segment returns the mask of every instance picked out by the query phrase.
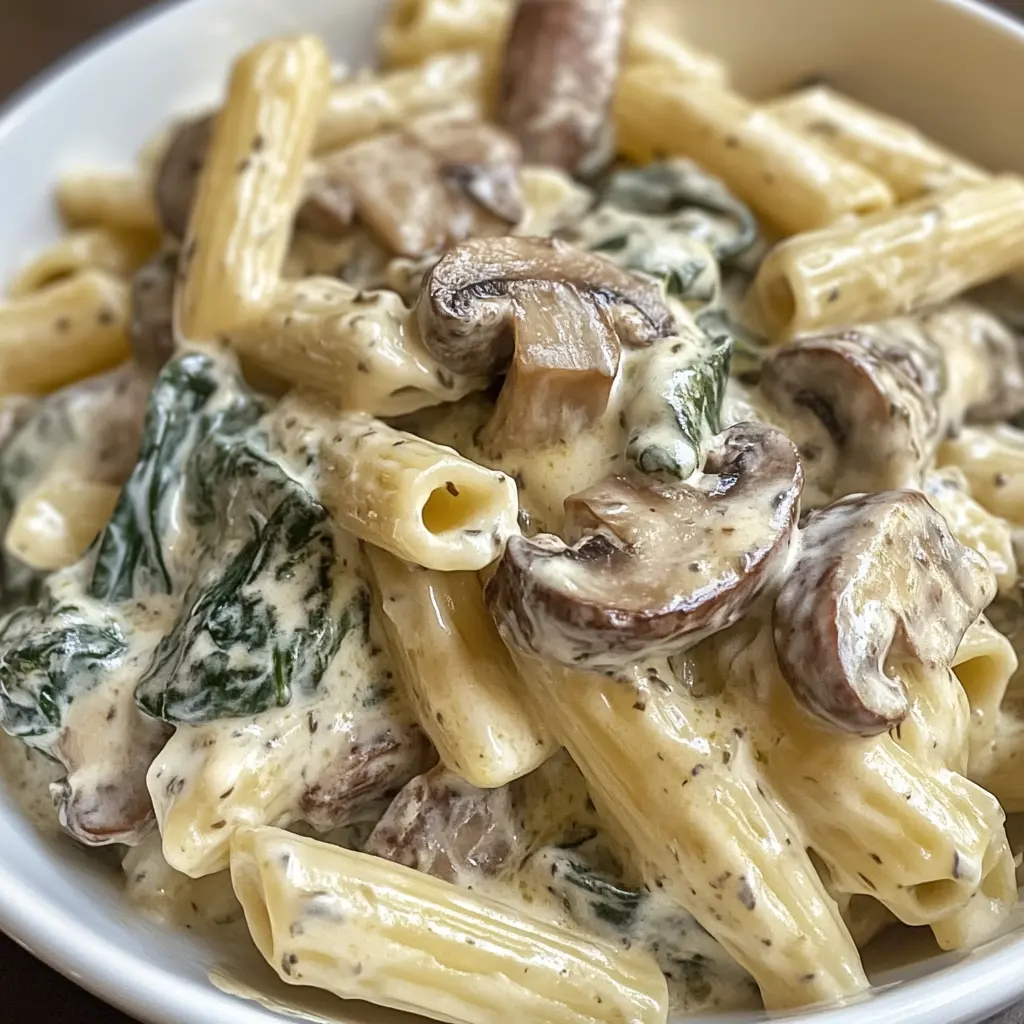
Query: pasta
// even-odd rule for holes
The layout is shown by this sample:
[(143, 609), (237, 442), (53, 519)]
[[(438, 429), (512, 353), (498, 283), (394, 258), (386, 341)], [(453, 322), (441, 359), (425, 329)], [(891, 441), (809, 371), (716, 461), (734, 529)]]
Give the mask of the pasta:
[(393, 429), (365, 414), (353, 413), (340, 416), (333, 423), (334, 434), (320, 447), (325, 469), (324, 498), (339, 524), (359, 538), (374, 543), (398, 557), (432, 569), (449, 571), (482, 569), (494, 559), (509, 536), (516, 531), (517, 504), (515, 483), (506, 475), (482, 467), (459, 456), (457, 452)]
[(320, 41), (306, 36), (266, 43), (245, 55), (234, 68), (225, 107), (217, 119), (209, 154), (201, 176), (182, 256), (185, 277), (177, 312), (177, 324), (187, 339), (208, 340), (250, 318), (270, 302), (280, 277), (291, 232), (291, 221), (300, 199), (306, 158), (311, 153), (316, 127), (325, 106), (330, 84), (329, 59)]
[(109, 368), (122, 361), (128, 354), (127, 320), (128, 314), (128, 287), (123, 281), (99, 270), (87, 270), (21, 297), (0, 302), (0, 394), (47, 393), (64, 384)]
[[(287, 982), (326, 986), (345, 998), (366, 998), (400, 1009), (424, 1009), (433, 1015), (469, 1024), (524, 1014), (556, 1024), (593, 1020), (653, 1024), (666, 1020), (665, 982), (649, 954), (624, 951), (594, 939), (584, 939), (539, 920), (508, 914), (500, 904), (398, 865), (269, 829), (239, 831), (232, 846), (232, 879), (259, 950)], [(333, 961), (324, 962), (322, 950), (335, 950)], [(404, 965), (398, 976), (392, 968), (397, 961)]]
[(305, 34), (264, 40), (237, 57), (221, 105), (155, 130), (132, 171), (65, 173), (55, 189), (66, 232), (23, 263), (0, 305), (0, 662), (0, 768), (35, 819), (87, 846), (121, 845), (128, 898), (167, 925), (233, 924), (285, 983), (462, 1024), (657, 1024), (732, 1010), (797, 1011), (866, 994), (874, 939), (916, 928), (943, 950), (970, 950), (1004, 931), (1021, 904), (1015, 873), (1023, 848), (1007, 813), (1024, 813), (1024, 613), (1020, 602), (1024, 525), (1024, 300), (1002, 276), (1024, 265), (1024, 179), (977, 166), (904, 123), (821, 84), (755, 100), (739, 93), (718, 56), (695, 49), (641, 0), (391, 0), (378, 39), (381, 67), (335, 77), (324, 41)]
[(760, 266), (752, 288), (753, 310), (772, 338), (779, 339), (849, 323), (876, 320), (940, 302), (974, 286), (1002, 275), (1024, 261), (1024, 181), (1004, 175), (982, 185), (966, 186), (933, 198), (927, 197), (889, 212), (879, 212), (855, 224), (837, 226), (796, 236), (777, 245)]
[(885, 183), (859, 166), (815, 145), (731, 92), (712, 83), (696, 82), (671, 74), (658, 64), (627, 69), (621, 80), (615, 108), (620, 150), (633, 161), (648, 162), (658, 153), (683, 154), (696, 160), (721, 178), (740, 196), (786, 235), (823, 228), (851, 214), (866, 215), (891, 208), (894, 198)]
[(403, 563), (380, 549), (370, 547), (367, 551), (379, 594), (385, 627), (421, 724), (436, 747), (443, 764), (475, 786), (489, 788), (503, 786), (539, 767), (555, 750), (554, 744), (524, 703), (514, 665), (497, 634), (483, 604), (480, 584), (473, 573), (442, 573)]
[(962, 158), (946, 151), (911, 126), (863, 106), (826, 85), (816, 85), (772, 101), (766, 108), (773, 116), (808, 136), (814, 138), (875, 174), (890, 185), (898, 201), (902, 202), (954, 186), (982, 184), (986, 179), (985, 173)]

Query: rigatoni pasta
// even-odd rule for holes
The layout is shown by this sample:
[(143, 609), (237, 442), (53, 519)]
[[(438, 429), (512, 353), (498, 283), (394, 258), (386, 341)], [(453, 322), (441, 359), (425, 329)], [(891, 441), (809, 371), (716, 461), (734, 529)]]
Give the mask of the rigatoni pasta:
[(155, 232), (158, 228), (155, 203), (147, 180), (140, 174), (131, 172), (119, 173), (88, 172), (65, 175), (58, 181), (56, 192), (57, 205), (62, 216), (70, 227), (96, 226), (127, 230)]

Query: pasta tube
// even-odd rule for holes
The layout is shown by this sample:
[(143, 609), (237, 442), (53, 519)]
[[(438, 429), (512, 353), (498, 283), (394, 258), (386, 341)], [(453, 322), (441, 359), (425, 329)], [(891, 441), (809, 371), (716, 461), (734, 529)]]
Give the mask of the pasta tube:
[(0, 302), (0, 394), (45, 393), (71, 382), (103, 371), (126, 359), (130, 353), (127, 331), (130, 297), (127, 283), (100, 271), (88, 270), (22, 297)]
[(8, 297), (19, 298), (80, 271), (95, 269), (120, 277), (129, 278), (146, 260), (156, 248), (157, 240), (155, 234), (136, 231), (114, 231), (103, 227), (76, 231), (64, 236), (19, 271), (8, 285)]
[(890, 208), (894, 197), (886, 184), (859, 166), (811, 142), (733, 93), (712, 83), (689, 81), (656, 64), (629, 68), (621, 76), (615, 110), (620, 149), (628, 158), (645, 163), (663, 154), (688, 156), (719, 177), (740, 197), (787, 235), (822, 228), (850, 214), (863, 215)]
[(966, 479), (974, 499), (995, 516), (999, 516), (1016, 525), (1024, 525), (1024, 432), (1007, 424), (983, 427), (965, 427), (953, 438), (943, 443), (938, 452), (938, 465), (957, 467)]
[(179, 297), (176, 320), (182, 335), (193, 340), (208, 340), (250, 318), (271, 301), (287, 254), (294, 214), (301, 198), (306, 163), (330, 86), (330, 61), (322, 43), (312, 36), (277, 39), (258, 45), (241, 57), (232, 71), (227, 100), (216, 119), (209, 151), (199, 181), (182, 255), (185, 280)]
[(522, 684), (484, 604), (480, 582), (474, 573), (442, 573), (401, 562), (380, 548), (369, 546), (366, 550), (379, 595), (385, 631), (423, 729), (433, 742), (445, 767), (479, 788), (501, 787), (540, 766), (557, 748), (545, 729), (535, 722), (522, 697)]
[(333, 424), (334, 435), (327, 437), (319, 450), (324, 468), (321, 497), (341, 528), (408, 561), (438, 570), (480, 570), (500, 555), (509, 536), (517, 532), (518, 504), (516, 486), (510, 477), (467, 460), (453, 450), (394, 429), (363, 413), (340, 414)]
[(345, 999), (360, 999), (461, 1024), (498, 1024), (505, 1021), (544, 1021), (550, 1024), (661, 1024), (667, 1017), (667, 987), (652, 956), (512, 912), (501, 903), (389, 861), (268, 828), (240, 830), (232, 840), (231, 879), (258, 950), (286, 983), (321, 987)]
[(890, 185), (898, 201), (902, 202), (953, 186), (979, 184), (987, 180), (988, 174), (964, 159), (949, 152), (908, 124), (867, 107), (825, 85), (818, 85), (778, 98), (764, 107), (773, 117), (825, 145), (872, 172)]
[(625, 51), (625, 61), (627, 65), (653, 64), (668, 69), (680, 77), (722, 85), (727, 84), (728, 72), (723, 62), (716, 57), (693, 48), (673, 33), (670, 27), (648, 12), (633, 15), (627, 27)]
[(440, 53), (416, 67), (376, 75), (358, 76), (335, 85), (331, 91), (317, 131), (315, 149), (320, 152), (342, 147), (392, 128), (418, 115), (437, 110), (451, 111), (461, 106), (477, 110), (483, 103), (483, 69), (480, 57), (474, 53)]
[(1007, 812), (1012, 814), (1024, 812), (1024, 721), (1015, 713), (1004, 711), (999, 713), (993, 735), (987, 747), (972, 760), (970, 767), (971, 778), (995, 796)]
[(798, 235), (775, 246), (761, 264), (750, 293), (752, 312), (775, 340), (832, 327), (879, 320), (949, 299), (962, 291), (1003, 274), (1024, 262), (1024, 180), (1007, 174), (982, 185), (966, 187), (864, 218), (860, 221)]
[(148, 181), (138, 173), (90, 173), (72, 173), (58, 180), (56, 192), (57, 203), (62, 218), (70, 227), (93, 226), (154, 232), (159, 230), (155, 204)]
[[(772, 786), (802, 823), (808, 843), (826, 864), (839, 890), (871, 896), (886, 905), (901, 921), (913, 925), (936, 925), (957, 915), (981, 892), (993, 889), (1000, 893), (1003, 917), (1016, 899), (1005, 892), (1006, 856), (1003, 815), (995, 798), (959, 774), (966, 767), (970, 710), (965, 695), (949, 671), (933, 670), (903, 677), (914, 698), (910, 716), (896, 731), (876, 737), (839, 736), (800, 709), (777, 666), (769, 630), (762, 630), (729, 667), (730, 679), (749, 679), (752, 685), (736, 688), (740, 716), (755, 725), (756, 741)], [(938, 941), (951, 941), (952, 931), (932, 927)]]
[(446, 51), (468, 50), (486, 53), (495, 60), (504, 42), (512, 9), (510, 0), (393, 0), (386, 19), (379, 33), (379, 51), (384, 67), (399, 67), (419, 64), (432, 55)]
[(519, 667), (537, 707), (544, 707), (546, 721), (580, 768), (603, 819), (634, 848), (647, 885), (677, 899), (758, 982), (767, 1009), (804, 1005), (860, 992), (867, 984), (854, 943), (798, 839), (794, 839), (785, 812), (760, 783), (740, 727), (730, 730), (716, 701), (690, 701), (652, 672), (634, 686), (621, 680), (567, 671), (524, 658)]
[(4, 543), (7, 550), (33, 569), (49, 572), (72, 564), (78, 560), (109, 520), (120, 493), (120, 487), (59, 474), (45, 480), (19, 501), (5, 535)]
[(227, 332), (227, 337), (235, 349), (278, 377), (326, 395), (341, 409), (365, 411), (380, 416), (398, 416), (429, 406), (456, 400), (487, 385), (485, 379), (457, 375), (444, 368), (422, 345), (414, 319), (397, 295), (390, 292), (364, 292), (327, 276), (280, 283), (272, 307), (251, 321)]

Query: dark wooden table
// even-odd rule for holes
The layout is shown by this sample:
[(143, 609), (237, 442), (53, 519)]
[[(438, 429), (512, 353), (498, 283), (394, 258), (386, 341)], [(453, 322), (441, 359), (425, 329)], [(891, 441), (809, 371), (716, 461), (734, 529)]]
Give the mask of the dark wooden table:
[[(0, 101), (74, 46), (117, 22), (124, 17), (151, 5), (141, 0), (0, 0)], [(45, 1024), (134, 1024), (128, 1018), (95, 999), (36, 960), (0, 933), (0, 1020), (27, 1019)], [(1024, 0), (997, 0), (1002, 5), (1024, 16)], [(1024, 1024), (1019, 1015), (1014, 1024)]]

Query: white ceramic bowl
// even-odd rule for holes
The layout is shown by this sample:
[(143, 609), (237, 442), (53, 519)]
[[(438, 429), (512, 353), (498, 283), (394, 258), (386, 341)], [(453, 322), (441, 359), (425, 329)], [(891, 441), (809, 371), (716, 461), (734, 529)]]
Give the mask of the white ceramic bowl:
[[(756, 95), (778, 89), (812, 74), (824, 74), (850, 93), (908, 119), (988, 167), (1024, 171), (1024, 27), (966, 0), (667, 0), (689, 38), (729, 61), (739, 88)], [(357, 63), (368, 55), (383, 0), (191, 0), (130, 23), (73, 58), (19, 97), (0, 120), (0, 279), (56, 232), (49, 191), (58, 171), (81, 164), (126, 164), (168, 115), (216, 97), (233, 55), (260, 37), (301, 28), (324, 35), (337, 58)], [(138, 916), (119, 894), (116, 874), (67, 840), (40, 837), (0, 792), (0, 926), (38, 956), (103, 998), (151, 1024), (263, 1024), (280, 1019), (273, 1000), (302, 1001), (305, 1019), (396, 1024), (413, 1018), (276, 985), (247, 942), (228, 948), (206, 944), (189, 933), (164, 930)], [(933, 1024), (977, 1020), (1024, 996), (1024, 931), (966, 955), (948, 956), (884, 976), (874, 994), (849, 1006), (813, 1012), (815, 1024)], [(220, 992), (207, 977), (211, 967), (260, 986), (266, 994), (262, 1005)]]

